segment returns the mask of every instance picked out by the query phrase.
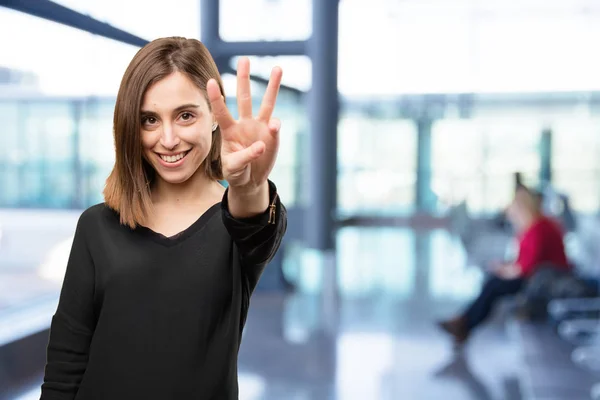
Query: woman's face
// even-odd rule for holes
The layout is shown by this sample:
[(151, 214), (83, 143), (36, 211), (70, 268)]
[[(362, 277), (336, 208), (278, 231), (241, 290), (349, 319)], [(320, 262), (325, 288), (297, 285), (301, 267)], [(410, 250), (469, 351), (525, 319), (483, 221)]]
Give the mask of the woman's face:
[(529, 194), (523, 191), (517, 191), (513, 200), (507, 211), (508, 220), (519, 230), (525, 229), (534, 217), (535, 213), (533, 210), (536, 200)]
[(144, 96), (141, 109), (141, 134), (144, 156), (157, 173), (157, 177), (169, 183), (175, 184), (184, 182), (194, 175), (207, 157), (211, 148), (212, 140), (212, 127), (214, 119), (203, 93), (188, 77), (179, 72), (175, 72), (149, 87)]
[(524, 211), (522, 206), (515, 198), (509, 206), (506, 213), (508, 219), (511, 223), (518, 231), (522, 228), (524, 217)]

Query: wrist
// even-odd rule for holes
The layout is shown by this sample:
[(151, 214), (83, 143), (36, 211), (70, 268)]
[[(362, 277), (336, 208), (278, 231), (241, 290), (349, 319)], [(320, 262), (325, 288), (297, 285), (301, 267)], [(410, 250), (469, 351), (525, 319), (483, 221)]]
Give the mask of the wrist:
[(269, 205), (269, 187), (268, 182), (264, 182), (264, 184), (252, 187), (229, 187), (228, 197), (229, 211), (236, 218), (245, 218), (254, 216), (265, 212)]
[(255, 197), (259, 197), (266, 189), (268, 193), (268, 183), (266, 180), (264, 183), (257, 185), (229, 186), (229, 190), (231, 195), (235, 195), (236, 197), (245, 198), (249, 199)]

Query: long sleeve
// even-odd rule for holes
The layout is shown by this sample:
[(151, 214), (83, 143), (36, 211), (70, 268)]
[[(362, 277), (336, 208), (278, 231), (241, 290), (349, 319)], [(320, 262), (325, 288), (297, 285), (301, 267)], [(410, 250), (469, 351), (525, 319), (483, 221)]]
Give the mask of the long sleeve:
[(42, 389), (41, 400), (59, 400), (74, 399), (87, 366), (90, 342), (95, 326), (95, 319), (93, 306), (95, 274), (93, 263), (88, 246), (86, 235), (87, 228), (85, 222), (85, 211), (78, 222), (69, 258), (61, 292), (58, 307), (51, 324), (49, 343), (47, 349), (47, 361)]
[(250, 218), (238, 219), (233, 218), (229, 211), (226, 191), (222, 201), (222, 212), (224, 224), (238, 249), (242, 266), (250, 284), (250, 292), (254, 289), (263, 270), (272, 259), (278, 250), (287, 228), (287, 212), (278, 195), (276, 187), (273, 182), (269, 181), (269, 191), (270, 205), (264, 213)]

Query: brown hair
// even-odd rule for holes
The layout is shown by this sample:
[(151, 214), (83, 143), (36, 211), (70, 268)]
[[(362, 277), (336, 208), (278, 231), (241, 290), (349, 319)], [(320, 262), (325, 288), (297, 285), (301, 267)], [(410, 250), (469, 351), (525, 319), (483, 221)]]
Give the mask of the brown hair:
[[(212, 78), (216, 80), (225, 97), (222, 81), (215, 62), (206, 47), (198, 40), (179, 37), (168, 37), (154, 40), (139, 50), (127, 68), (121, 82), (114, 111), (114, 136), (116, 159), (112, 172), (107, 179), (103, 194), (107, 205), (119, 213), (121, 223), (134, 229), (137, 225), (145, 222), (152, 207), (150, 187), (155, 178), (155, 171), (143, 156), (140, 128), (141, 119), (140, 110), (145, 92), (152, 85), (176, 71), (183, 73), (203, 91), (209, 105), (205, 84)], [(220, 127), (212, 135), (212, 144), (209, 154), (203, 164), (205, 174), (212, 179), (222, 179), (221, 160), (220, 156), (221, 142)]]

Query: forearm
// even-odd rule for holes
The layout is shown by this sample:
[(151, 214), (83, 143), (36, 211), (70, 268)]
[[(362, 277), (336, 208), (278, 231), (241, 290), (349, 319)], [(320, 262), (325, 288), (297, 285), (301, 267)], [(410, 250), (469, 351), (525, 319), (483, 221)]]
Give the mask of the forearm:
[(229, 187), (227, 196), (229, 212), (233, 218), (239, 219), (248, 218), (264, 213), (270, 205), (269, 200), (269, 186), (267, 180), (263, 184), (256, 188), (250, 190), (233, 187)]
[(245, 266), (258, 266), (260, 270), (273, 256), (279, 246), (287, 227), (287, 212), (284, 206), (281, 202), (277, 193), (277, 189), (274, 183), (268, 181), (268, 207), (264, 207), (262, 212), (253, 216), (246, 218), (237, 218), (233, 216), (230, 210), (229, 201), (230, 198), (228, 192), (224, 197), (222, 202), (223, 216), (223, 221), (233, 240), (236, 244), (239, 250), (241, 258)]

